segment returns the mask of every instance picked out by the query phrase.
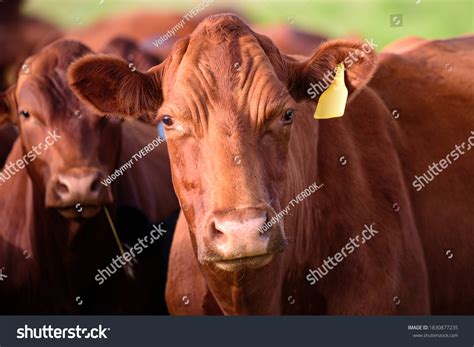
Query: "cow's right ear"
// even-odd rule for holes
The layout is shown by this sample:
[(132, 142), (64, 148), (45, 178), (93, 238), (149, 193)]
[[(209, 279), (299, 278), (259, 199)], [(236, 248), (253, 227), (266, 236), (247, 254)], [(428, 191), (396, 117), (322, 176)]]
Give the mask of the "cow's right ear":
[(301, 62), (291, 62), (288, 66), (288, 82), (290, 87), (290, 91), (294, 98), (299, 101), (305, 99), (318, 101), (320, 96), (329, 86), (332, 82), (337, 66), (342, 63), (345, 69), (344, 81), (348, 91), (348, 103), (361, 91), (372, 77), (376, 68), (376, 53), (372, 44), (368, 42), (364, 43), (356, 41), (339, 40), (335, 40), (324, 43), (318, 47), (312, 57), (305, 61)]
[(106, 55), (89, 55), (75, 61), (68, 69), (69, 84), (79, 99), (91, 107), (96, 112), (102, 115), (109, 114), (135, 118), (157, 111), (162, 101), (161, 84), (159, 80), (159, 74), (153, 72), (154, 68), (145, 73), (140, 72), (121, 59)]
[(4, 92), (0, 92), (0, 126), (6, 123), (15, 123), (16, 119), (16, 112), (17, 106), (16, 108), (15, 94), (16, 84), (6, 89), (8, 90)]

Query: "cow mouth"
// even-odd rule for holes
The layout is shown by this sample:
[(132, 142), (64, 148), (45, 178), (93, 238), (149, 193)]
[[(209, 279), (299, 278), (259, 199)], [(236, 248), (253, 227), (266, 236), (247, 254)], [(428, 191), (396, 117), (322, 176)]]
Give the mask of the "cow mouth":
[(232, 272), (241, 270), (246, 269), (256, 269), (264, 266), (268, 264), (273, 258), (273, 254), (267, 253), (259, 255), (252, 256), (248, 256), (236, 258), (228, 259), (222, 259), (213, 261), (213, 264), (218, 268), (225, 271)]
[(79, 203), (73, 206), (68, 206), (56, 208), (56, 209), (64, 218), (69, 219), (88, 219), (94, 217), (99, 213), (103, 206), (97, 205), (83, 205)]

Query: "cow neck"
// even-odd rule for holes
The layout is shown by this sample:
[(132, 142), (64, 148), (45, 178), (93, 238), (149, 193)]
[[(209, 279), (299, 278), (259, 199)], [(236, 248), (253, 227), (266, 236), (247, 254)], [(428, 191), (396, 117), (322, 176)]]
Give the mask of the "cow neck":
[(225, 315), (247, 315), (251, 314), (264, 315), (276, 315), (281, 313), (280, 308), (281, 286), (276, 279), (278, 278), (277, 274), (282, 263), (277, 259), (272, 264), (272, 269), (265, 267), (261, 269), (243, 271), (232, 273), (225, 272), (217, 269), (211, 269), (205, 266), (201, 266), (201, 270), (206, 278), (206, 282), (217, 302), (220, 308)]
[[(78, 293), (72, 291), (74, 287), (81, 295), (88, 292), (97, 285), (93, 277), (98, 268), (117, 254), (117, 247), (106, 218), (103, 212), (84, 224), (66, 220), (57, 211), (45, 209), (44, 194), (35, 185), (27, 170), (22, 169), (0, 186), (0, 196), (2, 200), (0, 204), (0, 266), (5, 266), (9, 271), (16, 270), (14, 280), (7, 282), (12, 286), (7, 290), (15, 292), (21, 289), (26, 312), (33, 307), (35, 312), (56, 313), (73, 313), (74, 308), (79, 309), (74, 300)], [(19, 138), (15, 143), (6, 162), (15, 162), (23, 156)], [(117, 213), (114, 208), (109, 207), (113, 219)], [(17, 312), (18, 307), (11, 312)]]
[[(28, 189), (33, 199), (29, 199), (33, 216), (28, 226), (29, 237), (35, 264), (41, 276), (38, 280), (49, 285), (38, 287), (51, 289), (53, 288), (60, 289), (69, 302), (79, 294), (75, 291), (86, 292), (89, 284), (95, 285), (94, 274), (97, 269), (104, 259), (110, 259), (116, 252), (116, 245), (109, 231), (109, 226), (103, 211), (93, 218), (82, 223), (64, 218), (57, 211), (44, 207), (44, 194), (35, 187), (28, 175)], [(71, 306), (65, 303), (65, 307)]]
[[(288, 215), (284, 217), (285, 234), (289, 240), (289, 246), (285, 253), (285, 264), (294, 264), (303, 265), (301, 260), (310, 257), (320, 259), (319, 252), (315, 252), (319, 247), (318, 231), (320, 226), (321, 196), (324, 192), (326, 184), (321, 172), (319, 164), (324, 155), (321, 151), (321, 137), (320, 132), (328, 124), (315, 120), (312, 116), (314, 112), (314, 102), (306, 102), (300, 106), (300, 116), (295, 124), (290, 142), (290, 147), (288, 175), (284, 197), (281, 201), (281, 209), (290, 208)], [(314, 184), (322, 187), (307, 197), (301, 196), (302, 192)], [(303, 200), (298, 202), (298, 196)]]

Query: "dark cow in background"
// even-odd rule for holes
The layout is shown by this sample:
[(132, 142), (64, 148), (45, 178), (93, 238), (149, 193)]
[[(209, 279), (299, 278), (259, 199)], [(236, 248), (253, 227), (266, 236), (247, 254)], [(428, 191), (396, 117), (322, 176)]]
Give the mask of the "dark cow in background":
[(135, 67), (137, 69), (141, 71), (145, 71), (154, 66), (162, 62), (163, 59), (157, 55), (152, 54), (143, 50), (135, 41), (129, 38), (120, 36), (114, 38), (109, 42), (105, 46), (101, 51), (102, 53), (114, 55), (121, 57), (129, 62), (131, 68)]
[[(473, 119), (472, 81), (468, 72), (474, 68), (473, 38), (434, 42), (411, 54), (382, 59), (376, 73), (375, 53), (352, 41), (330, 41), (320, 46), (309, 59), (296, 59), (282, 54), (268, 38), (254, 32), (235, 15), (209, 16), (189, 37), (179, 40), (167, 60), (145, 73), (131, 74), (126, 63), (114, 58), (89, 56), (78, 60), (69, 68), (70, 84), (81, 99), (99, 113), (136, 117), (144, 112), (156, 112), (165, 125), (174, 184), (189, 228), (189, 238), (176, 234), (168, 279), (167, 302), (172, 313), (277, 314), (457, 314), (474, 312), (472, 269), (473, 224), (472, 199), (474, 192), (472, 153), (468, 153), (423, 192), (413, 193), (411, 174), (422, 171), (434, 159), (444, 157), (455, 143), (470, 135)], [(312, 100), (308, 90), (341, 62), (346, 64), (345, 82), (349, 95), (344, 117), (332, 120), (316, 121), (313, 116), (318, 97)], [(355, 248), (321, 277), (310, 279), (309, 275), (343, 250), (367, 230), (375, 232), (373, 238)], [(306, 188), (315, 183), (323, 187), (292, 208), (284, 218), (264, 229), (269, 222)], [(459, 73), (444, 75), (445, 60), (457, 62)], [(183, 297), (195, 291), (206, 291), (195, 301), (183, 306)], [(455, 262), (445, 256), (448, 247), (456, 249)], [(404, 117), (398, 121), (392, 115), (391, 108), (397, 108)]]
[[(37, 18), (21, 14), (21, 9), (24, 1), (20, 0), (4, 1), (0, 2), (0, 46), (2, 50), (0, 57), (0, 90), (4, 90), (16, 81), (16, 77), (25, 59), (31, 55), (37, 52), (46, 45), (61, 37), (62, 33), (53, 25)], [(30, 72), (26, 66), (23, 73)]]
[(9, 125), (0, 126), (0, 169), (2, 168), (5, 161), (10, 151), (17, 136), (17, 132), (16, 128), (12, 125), (8, 124)]
[[(177, 13), (171, 13), (147, 12), (140, 11), (132, 13), (106, 18), (90, 25), (71, 30), (66, 33), (66, 38), (71, 39), (78, 40), (89, 46), (92, 50), (97, 51), (101, 49), (109, 42), (117, 37), (126, 37), (140, 44), (146, 39), (167, 33), (171, 29), (183, 20), (183, 14)], [(156, 48), (153, 52), (157, 55), (161, 55), (166, 56), (171, 47), (170, 43), (179, 38), (186, 36), (192, 32), (199, 22), (195, 19), (191, 19), (185, 23), (180, 30), (177, 30), (175, 36), (166, 44)]]
[(137, 161), (114, 182), (106, 186), (101, 182), (157, 137), (154, 128), (139, 122), (123, 122), (106, 117), (100, 117), (85, 108), (68, 87), (66, 80), (66, 71), (71, 62), (80, 57), (92, 53), (86, 46), (74, 41), (56, 41), (28, 60), (32, 73), (20, 76), (17, 83), (0, 96), (0, 123), (10, 122), (17, 123), (20, 134), (7, 160), (10, 171), (3, 170), (0, 188), (0, 263), (8, 277), (0, 287), (0, 313), (64, 313), (165, 313), (163, 294), (166, 275), (166, 264), (159, 252), (170, 242), (174, 225), (161, 225), (168, 233), (137, 256), (133, 278), (121, 269), (100, 285), (95, 278), (98, 270), (106, 268), (120, 252), (102, 207), (108, 206), (122, 241), (132, 247), (153, 229), (151, 224), (166, 221), (176, 213), (178, 204), (172, 188), (166, 144), (161, 144), (144, 158)]
[(310, 55), (319, 46), (327, 40), (327, 37), (319, 34), (302, 30), (289, 25), (271, 25), (269, 26), (258, 26), (256, 31), (263, 35), (269, 37), (279, 50), (287, 54), (296, 55)]

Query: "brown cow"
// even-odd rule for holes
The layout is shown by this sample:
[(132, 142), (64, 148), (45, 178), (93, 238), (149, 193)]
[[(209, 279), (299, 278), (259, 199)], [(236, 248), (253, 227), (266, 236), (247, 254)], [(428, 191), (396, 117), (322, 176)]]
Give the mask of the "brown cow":
[[(98, 51), (114, 38), (120, 36), (127, 37), (139, 43), (158, 34), (165, 34), (179, 23), (183, 21), (182, 25), (169, 42), (173, 42), (178, 38), (184, 37), (192, 32), (199, 22), (195, 19), (183, 20), (183, 14), (177, 13), (166, 13), (138, 11), (132, 13), (118, 16), (116, 15), (109, 18), (103, 19), (89, 26), (84, 27), (71, 30), (66, 33), (66, 38), (71, 39), (78, 40), (86, 44), (94, 51)], [(164, 45), (160, 45), (156, 51), (156, 55), (167, 55), (171, 47), (168, 43)]]
[(260, 33), (270, 38), (272, 41), (278, 48), (282, 52), (293, 55), (310, 55), (316, 48), (327, 40), (326, 36), (302, 30), (289, 25), (273, 25), (271, 26), (259, 26), (256, 30)]
[[(149, 233), (151, 223), (163, 222), (179, 208), (171, 183), (166, 145), (162, 144), (142, 159), (132, 157), (157, 137), (155, 129), (140, 122), (121, 122), (117, 120), (98, 116), (85, 108), (68, 87), (66, 79), (66, 70), (72, 61), (91, 52), (86, 46), (74, 41), (56, 41), (28, 60), (32, 74), (20, 76), (17, 84), (0, 96), (0, 124), (7, 121), (17, 123), (20, 133), (0, 178), (0, 266), (9, 277), (0, 284), (0, 312), (5, 313), (164, 313), (164, 284), (166, 263), (161, 262), (161, 256), (155, 252), (171, 240), (171, 232), (151, 247), (152, 242), (133, 249), (138, 260), (133, 279), (120, 270), (102, 283), (97, 278), (98, 270), (105, 269), (120, 252), (102, 207), (107, 205), (123, 242), (134, 248), (138, 239)], [(130, 166), (114, 183), (104, 184), (104, 179), (123, 164), (131, 160)]]
[(123, 36), (119, 36), (114, 38), (109, 42), (105, 46), (101, 51), (103, 53), (115, 55), (121, 57), (129, 62), (131, 68), (135, 67), (137, 70), (145, 71), (154, 66), (162, 62), (163, 59), (159, 56), (155, 55), (145, 51), (133, 40), (129, 38)]
[[(76, 93), (98, 113), (136, 117), (144, 112), (155, 111), (166, 127), (174, 185), (190, 231), (188, 239), (183, 234), (183, 220), (177, 232), (172, 254), (167, 292), (167, 302), (172, 313), (217, 313), (232, 314), (453, 314), (474, 312), (472, 271), (473, 215), (469, 211), (474, 189), (472, 159), (462, 158), (423, 192), (412, 192), (413, 173), (420, 173), (433, 160), (444, 156), (455, 143), (468, 136), (473, 117), (472, 83), (468, 72), (474, 67), (472, 38), (430, 43), (408, 56), (383, 57), (373, 83), (367, 86), (376, 68), (375, 53), (360, 43), (348, 41), (332, 41), (321, 45), (309, 59), (300, 60), (281, 54), (269, 39), (254, 32), (237, 17), (229, 14), (207, 18), (188, 38), (180, 40), (163, 63), (142, 74), (130, 74), (126, 62), (108, 57), (85, 57), (74, 63), (69, 70), (70, 82)], [(312, 84), (320, 81), (342, 61), (346, 66), (345, 83), (350, 94), (343, 118), (317, 121), (312, 118), (318, 98), (310, 99)], [(455, 60), (459, 70), (450, 75), (441, 70), (447, 60)], [(314, 184), (320, 188), (311, 196), (304, 190)], [(397, 121), (392, 114), (395, 107), (403, 117)], [(446, 256), (446, 249), (454, 250), (455, 260)], [(374, 236), (363, 243), (360, 236)], [(192, 249), (198, 262), (189, 255)], [(448, 232), (454, 224), (457, 232)], [(187, 294), (191, 301), (182, 301)]]

